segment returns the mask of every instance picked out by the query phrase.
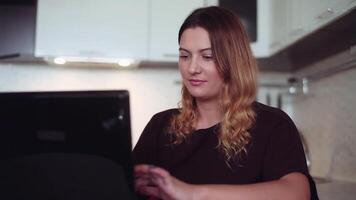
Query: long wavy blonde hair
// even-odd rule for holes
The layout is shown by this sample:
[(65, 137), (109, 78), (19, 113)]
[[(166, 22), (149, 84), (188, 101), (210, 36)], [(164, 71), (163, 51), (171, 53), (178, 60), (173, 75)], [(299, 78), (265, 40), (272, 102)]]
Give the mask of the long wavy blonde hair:
[[(228, 162), (236, 156), (247, 152), (246, 148), (251, 138), (249, 131), (255, 121), (255, 114), (252, 108), (252, 105), (256, 97), (257, 89), (257, 73), (258, 73), (256, 61), (251, 51), (248, 37), (238, 17), (228, 10), (218, 7), (213, 6), (198, 9), (192, 12), (183, 23), (179, 31), (178, 42), (180, 42), (181, 35), (188, 28), (200, 27), (205, 29), (209, 34), (213, 56), (215, 59), (217, 69), (224, 81), (224, 87), (220, 94), (221, 106), (224, 115), (221, 122), (218, 136), (219, 142), (217, 146), (225, 156), (225, 160)], [(171, 121), (170, 127), (170, 131), (174, 136), (174, 144), (180, 144), (195, 130), (195, 126), (198, 120), (198, 113), (195, 100), (183, 84), (182, 91), (182, 98), (180, 104), (180, 113), (174, 116)]]

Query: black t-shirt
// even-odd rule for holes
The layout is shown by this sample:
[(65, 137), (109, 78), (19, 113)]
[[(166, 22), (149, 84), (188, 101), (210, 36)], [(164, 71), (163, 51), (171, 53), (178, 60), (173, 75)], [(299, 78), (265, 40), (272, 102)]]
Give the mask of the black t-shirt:
[(257, 115), (256, 121), (254, 125), (249, 131), (251, 135), (251, 140), (247, 147), (247, 154), (242, 156), (230, 163), (230, 168), (226, 163), (223, 155), (218, 148), (218, 139), (219, 123), (209, 128), (196, 130), (186, 141), (178, 145), (172, 145), (172, 136), (167, 131), (171, 117), (179, 113), (178, 109), (172, 109), (161, 112), (153, 116), (145, 128), (137, 144), (134, 149), (133, 154), (135, 164), (152, 164), (163, 168), (169, 171), (175, 177), (183, 181), (194, 184), (245, 184), (262, 182), (278, 179), (287, 174), (293, 172), (299, 172), (305, 174), (309, 179), (312, 195), (312, 199), (318, 199), (315, 184), (308, 172), (303, 147), (297, 129), (291, 119), (282, 111), (259, 103), (254, 103), (254, 109)]

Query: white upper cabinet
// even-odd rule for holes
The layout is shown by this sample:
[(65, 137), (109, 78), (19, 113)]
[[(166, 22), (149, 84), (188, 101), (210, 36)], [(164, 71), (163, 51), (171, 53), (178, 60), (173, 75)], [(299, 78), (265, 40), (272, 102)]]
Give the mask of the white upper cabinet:
[[(335, 15), (335, 8), (336, 4), (344, 0), (299, 0), (299, 6), (296, 2), (296, 6), (293, 10), (293, 16), (292, 20), (298, 20), (301, 24), (303, 28), (306, 32), (314, 30), (316, 28), (321, 26)], [(294, 21), (291, 22), (294, 23)]]
[(205, 6), (213, 5), (217, 5), (218, 1), (196, 0), (152, 0), (151, 4), (150, 15), (151, 21), (150, 28), (150, 32), (149, 59), (152, 61), (178, 61), (178, 31), (184, 20), (194, 9)]
[(254, 53), (256, 57), (267, 57), (271, 56), (302, 38), (331, 22), (335, 20), (356, 6), (356, 0), (278, 0), (257, 0), (257, 41), (251, 44)]
[(273, 17), (278, 15), (275, 13), (273, 13), (273, 9), (272, 2), (274, 0), (257, 0), (257, 29), (256, 27), (257, 33), (257, 39), (256, 41), (251, 43), (251, 47), (255, 57), (267, 57), (273, 54), (270, 48), (270, 44), (272, 43), (273, 31), (273, 29), (276, 27), (272, 27), (272, 25)]
[(129, 58), (138, 60), (161, 61), (178, 61), (178, 44), (177, 40), (178, 30), (184, 19), (196, 8), (211, 5), (217, 5), (218, 0), (38, 0), (35, 54), (40, 57), (72, 57), (123, 58)]
[[(35, 56), (44, 57), (62, 57), (115, 58), (126, 58), (138, 60), (177, 62), (178, 58), (178, 31), (185, 18), (196, 8), (205, 6), (218, 5), (219, 0), (38, 0), (35, 49)], [(257, 41), (250, 44), (256, 57), (269, 57), (344, 14), (356, 6), (356, 0), (257, 0)]]
[(294, 41), (320, 28), (333, 21), (347, 12), (356, 6), (356, 0), (295, 0), (291, 1), (288, 9), (289, 11), (289, 19), (288, 24), (290, 25), (288, 35), (291, 40)]
[(83, 57), (118, 58), (147, 59), (148, 55), (148, 31), (149, 21), (148, 16), (149, 0), (50, 0), (38, 0), (37, 16), (36, 35), (35, 56), (48, 57), (66, 56)]
[(286, 17), (287, 17), (286, 7), (288, 2), (284, 0), (257, 0), (257, 41), (252, 43), (251, 42), (252, 51), (256, 57), (268, 57), (280, 50), (283, 43), (286, 39), (287, 25)]
[(304, 15), (299, 15), (299, 17), (301, 17), (305, 23), (304, 24), (306, 29), (311, 31), (324, 25), (329, 22), (333, 20), (347, 11), (348, 8), (353, 8), (352, 4), (355, 5), (356, 1), (354, 0), (312, 0), (306, 1), (308, 0), (302, 0), (303, 4), (300, 8), (299, 10), (305, 13)]

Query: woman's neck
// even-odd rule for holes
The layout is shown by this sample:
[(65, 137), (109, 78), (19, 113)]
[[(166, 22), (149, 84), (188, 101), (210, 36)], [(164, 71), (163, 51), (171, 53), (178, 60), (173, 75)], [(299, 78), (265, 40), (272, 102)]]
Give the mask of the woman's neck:
[(221, 122), (223, 116), (220, 105), (218, 102), (210, 102), (212, 101), (207, 102), (201, 101), (197, 101), (197, 108), (199, 116), (198, 119), (196, 127), (196, 129), (201, 129), (208, 128), (220, 122)]

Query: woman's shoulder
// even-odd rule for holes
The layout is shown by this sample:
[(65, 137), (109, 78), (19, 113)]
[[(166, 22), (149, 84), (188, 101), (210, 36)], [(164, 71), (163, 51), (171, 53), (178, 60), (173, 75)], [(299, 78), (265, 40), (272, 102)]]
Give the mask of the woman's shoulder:
[(175, 108), (171, 108), (173, 109), (168, 109), (157, 113), (153, 115), (149, 122), (149, 124), (153, 124), (157, 126), (164, 126), (168, 124), (173, 116), (179, 114), (179, 109)]
[(256, 114), (256, 120), (259, 126), (260, 125), (267, 125), (267, 124), (272, 125), (281, 124), (279, 123), (288, 124), (294, 126), (294, 124), (291, 118), (282, 110), (281, 109), (266, 105), (259, 102), (255, 102), (253, 105), (253, 108)]
[(175, 115), (179, 114), (179, 109), (175, 108), (171, 108), (173, 109), (168, 109), (157, 113), (153, 115), (152, 119), (157, 119), (155, 120), (162, 119), (168, 119)]
[(288, 115), (287, 113), (280, 109), (275, 107), (269, 106), (259, 102), (254, 102), (253, 107), (253, 108), (257, 115), (257, 118), (261, 118), (265, 120), (272, 121), (285, 121), (283, 120), (291, 121), (291, 119)]

